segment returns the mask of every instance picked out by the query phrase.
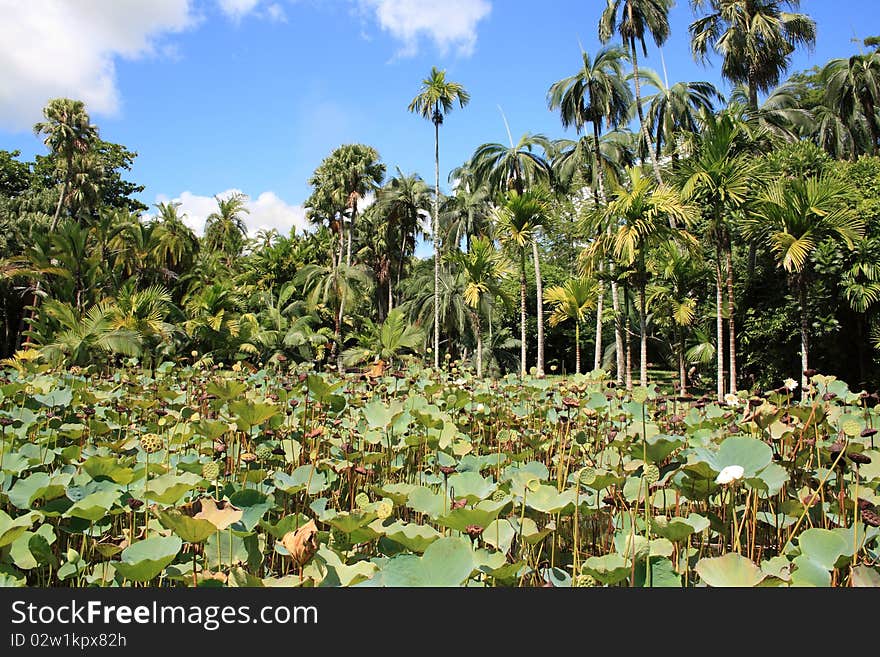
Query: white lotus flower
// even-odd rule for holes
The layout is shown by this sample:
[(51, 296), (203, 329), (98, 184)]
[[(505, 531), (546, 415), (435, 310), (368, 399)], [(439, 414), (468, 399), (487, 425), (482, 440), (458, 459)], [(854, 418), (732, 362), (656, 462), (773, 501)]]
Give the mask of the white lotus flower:
[(721, 470), (715, 481), (719, 484), (724, 485), (729, 484), (742, 478), (744, 474), (744, 470), (742, 466), (736, 465), (730, 465), (732, 466), (727, 466)]
[(737, 407), (741, 404), (738, 396), (733, 393), (728, 393), (724, 395), (724, 401), (728, 406)]
[(478, 403), (476, 407), (476, 412), (481, 414), (485, 411), (485, 407), (483, 403)]
[(799, 386), (798, 382), (791, 378), (787, 378), (784, 382), (784, 387), (790, 392), (795, 390)]

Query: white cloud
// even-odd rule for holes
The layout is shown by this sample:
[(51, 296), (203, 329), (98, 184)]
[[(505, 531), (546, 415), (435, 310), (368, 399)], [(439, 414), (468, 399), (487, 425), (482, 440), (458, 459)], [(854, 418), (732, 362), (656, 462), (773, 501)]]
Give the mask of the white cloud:
[(56, 0), (0, 0), (0, 94), (0, 127), (16, 130), (30, 129), (41, 117), (41, 110), (49, 99), (62, 96), (73, 97), (84, 101), (90, 113), (113, 115), (119, 111), (120, 99), (116, 85), (115, 58), (120, 57), (132, 59), (163, 52), (161, 38), (168, 33), (179, 32), (197, 23), (191, 0), (112, 0), (77, 0), (73, 2), (60, 2)]
[(472, 54), (477, 38), (477, 24), (491, 13), (491, 4), (490, 0), (359, 0), (362, 8), (373, 12), (381, 28), (403, 43), (400, 56), (412, 56), (417, 53), (420, 38), (431, 39), (443, 55), (453, 48), (460, 55), (467, 56)]
[(225, 14), (234, 19), (240, 19), (255, 9), (261, 0), (217, 0), (221, 9)]
[(240, 22), (246, 15), (253, 14), (260, 18), (265, 18), (273, 22), (286, 22), (286, 15), (282, 6), (276, 2), (272, 2), (266, 6), (265, 10), (258, 10), (258, 7), (263, 4), (263, 0), (217, 0), (221, 11), (229, 18), (235, 22)]
[[(289, 234), (291, 227), (295, 227), (300, 233), (310, 227), (305, 217), (305, 209), (300, 205), (290, 205), (281, 199), (272, 191), (265, 191), (253, 199), (247, 199), (246, 206), (250, 213), (243, 215), (249, 237), (254, 237), (261, 230), (276, 229), (283, 237)], [(184, 215), (184, 222), (199, 235), (203, 234), (207, 217), (218, 209), (214, 196), (201, 196), (185, 190), (178, 197), (170, 199), (165, 195), (158, 195), (156, 203), (172, 201), (180, 203), (179, 214)], [(230, 189), (217, 194), (220, 198), (225, 199), (242, 191), (237, 189)]]

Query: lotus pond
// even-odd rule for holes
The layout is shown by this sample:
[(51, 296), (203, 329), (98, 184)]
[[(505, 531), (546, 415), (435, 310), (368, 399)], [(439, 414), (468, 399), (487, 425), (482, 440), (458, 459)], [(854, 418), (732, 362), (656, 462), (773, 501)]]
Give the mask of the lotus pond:
[(153, 371), (131, 366), (106, 375), (22, 367), (3, 371), (0, 398), (0, 584), (11, 586), (746, 586), (878, 586), (880, 454), (874, 436), (880, 413), (877, 396), (851, 390), (840, 380), (815, 374), (803, 396), (784, 387), (725, 400), (662, 395), (653, 387), (623, 391), (596, 374), (569, 378), (478, 380), (467, 374), (413, 369), (386, 376), (339, 376), (301, 370), (177, 367), (167, 363)]

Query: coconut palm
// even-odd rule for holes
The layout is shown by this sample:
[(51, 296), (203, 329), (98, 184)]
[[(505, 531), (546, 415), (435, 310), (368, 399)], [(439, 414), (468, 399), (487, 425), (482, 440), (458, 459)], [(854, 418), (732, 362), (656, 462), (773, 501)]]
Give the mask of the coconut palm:
[(580, 327), (589, 312), (597, 308), (597, 301), (600, 293), (600, 289), (596, 281), (588, 277), (582, 276), (569, 279), (562, 285), (552, 286), (545, 291), (545, 301), (553, 308), (548, 321), (551, 327), (555, 327), (564, 322), (573, 321), (575, 325), (575, 352), (576, 374), (581, 374)]
[(647, 332), (646, 289), (648, 280), (647, 257), (649, 251), (653, 246), (674, 240), (691, 249), (697, 242), (686, 230), (696, 218), (696, 208), (684, 200), (676, 190), (644, 176), (639, 167), (629, 167), (626, 185), (616, 188), (608, 205), (602, 211), (607, 222), (617, 221), (617, 230), (611, 235), (603, 235), (586, 249), (609, 248), (623, 264), (633, 268), (631, 277), (638, 291), (638, 310), (640, 329), (640, 383), (647, 386)]
[(876, 51), (868, 54), (855, 55), (847, 59), (833, 59), (826, 66), (822, 74), (826, 90), (825, 105), (834, 109), (835, 113), (849, 124), (864, 122), (870, 135), (869, 152), (876, 156), (880, 147), (880, 85), (880, 52)]
[(246, 240), (247, 228), (242, 215), (250, 212), (246, 206), (247, 196), (240, 193), (235, 193), (225, 199), (215, 196), (217, 210), (208, 215), (206, 219), (204, 237), (204, 246), (209, 251), (214, 251), (222, 254), (227, 267), (231, 267), (234, 258), (240, 255)]
[[(717, 116), (704, 115), (704, 128), (698, 143), (699, 152), (682, 164), (682, 193), (685, 198), (699, 202), (708, 215), (705, 230), (707, 238), (715, 245), (717, 356), (717, 393), (719, 401), (723, 400), (725, 388), (724, 377), (723, 317), (727, 313), (729, 334), (729, 390), (736, 393), (737, 383), (734, 299), (734, 276), (732, 258), (731, 222), (734, 214), (745, 206), (755, 185), (760, 179), (760, 165), (752, 155), (744, 151), (748, 138), (744, 125), (731, 112), (724, 112)], [(727, 304), (724, 310), (724, 285), (722, 273), (726, 269)]]
[(493, 217), (495, 222), (498, 239), (514, 253), (520, 268), (520, 303), (521, 377), (526, 375), (526, 250), (531, 247), (536, 275), (538, 320), (538, 346), (539, 354), (537, 366), (538, 376), (543, 375), (542, 349), (543, 329), (543, 293), (541, 281), (540, 262), (537, 245), (537, 231), (549, 222), (549, 207), (544, 193), (536, 190), (530, 190), (520, 194), (513, 190), (505, 197), (504, 202), (493, 210)]
[[(710, 82), (678, 82), (670, 87), (653, 69), (641, 68), (640, 74), (645, 82), (657, 89), (657, 93), (644, 97), (641, 101), (647, 105), (646, 119), (649, 133), (653, 134), (655, 145), (654, 159), (660, 160), (665, 145), (672, 146), (673, 157), (677, 157), (676, 138), (682, 133), (697, 134), (700, 129), (700, 115), (704, 112), (713, 112), (715, 103), (723, 102), (723, 96)], [(640, 151), (643, 152), (649, 145), (641, 139)]]
[[(815, 116), (801, 105), (802, 86), (794, 82), (786, 82), (772, 89), (757, 110), (751, 109), (747, 114), (748, 121), (757, 127), (759, 131), (782, 141), (792, 142), (813, 132), (815, 128)], [(749, 107), (749, 88), (745, 85), (737, 85), (730, 95), (729, 106), (732, 110), (735, 104), (747, 108)]]
[(91, 124), (83, 102), (66, 98), (57, 98), (50, 101), (43, 110), (45, 120), (34, 125), (34, 132), (46, 135), (44, 142), (56, 159), (56, 167), (62, 178), (62, 187), (49, 231), (53, 233), (57, 226), (64, 201), (70, 186), (74, 172), (74, 157), (87, 152), (98, 135), (97, 127)]
[(521, 136), (518, 142), (514, 143), (508, 131), (509, 145), (498, 143), (484, 143), (476, 149), (468, 165), (478, 185), (486, 187), (492, 196), (512, 191), (520, 195), (534, 186), (550, 184), (550, 167), (549, 160), (553, 153), (553, 145), (545, 135), (525, 133)]
[(606, 123), (616, 128), (628, 120), (632, 95), (624, 77), (623, 65), (627, 58), (626, 51), (619, 47), (609, 47), (599, 51), (594, 58), (582, 51), (582, 67), (576, 74), (552, 84), (548, 92), (548, 105), (551, 110), (559, 109), (563, 127), (574, 126), (579, 135), (587, 123), (591, 123), (593, 139), (589, 143), (592, 147), (592, 160), (594, 164), (596, 186), (600, 202), (605, 203), (603, 172), (603, 158), (600, 152), (600, 136)]
[(807, 385), (806, 372), (809, 368), (809, 329), (808, 284), (811, 272), (811, 257), (822, 241), (843, 242), (849, 249), (864, 234), (865, 222), (847, 202), (850, 194), (846, 181), (826, 175), (804, 179), (787, 177), (775, 182), (762, 195), (756, 212), (748, 215), (744, 222), (744, 234), (768, 244), (778, 266), (788, 274), (790, 286), (797, 296), (800, 307), (801, 367), (801, 387), (803, 392)]
[(465, 165), (456, 168), (449, 174), (449, 181), (453, 189), (453, 194), (445, 198), (441, 212), (441, 229), (443, 233), (443, 242), (448, 253), (455, 249), (460, 249), (462, 240), (465, 240), (465, 251), (469, 251), (473, 238), (480, 235), (491, 236), (492, 227), (489, 218), (489, 200), (486, 188), (477, 184), (472, 172)]
[[(602, 43), (608, 43), (614, 35), (619, 35), (628, 51), (632, 63), (635, 97), (641, 132), (648, 147), (648, 153), (653, 154), (654, 150), (651, 136), (647, 128), (642, 107), (637, 42), (641, 45), (643, 53), (647, 57), (646, 37), (650, 36), (658, 47), (664, 44), (670, 33), (669, 12), (675, 0), (607, 0), (607, 5), (601, 16), (599, 24), (599, 37)], [(653, 171), (658, 183), (663, 182), (658, 161), (651, 156)]]
[(470, 95), (461, 84), (446, 80), (446, 72), (432, 67), (430, 74), (422, 83), (419, 94), (410, 102), (409, 111), (420, 114), (423, 118), (431, 120), (435, 128), (435, 179), (434, 212), (432, 229), (434, 245), (434, 343), (434, 367), (439, 369), (439, 290), (440, 268), (439, 199), (440, 195), (439, 184), (439, 126), (443, 123), (444, 115), (452, 111), (456, 101), (462, 109), (470, 100)]
[(816, 23), (806, 14), (789, 12), (785, 9), (798, 10), (801, 0), (690, 0), (694, 11), (704, 13), (690, 25), (691, 46), (694, 57), (706, 62), (711, 50), (722, 57), (721, 76), (734, 84), (746, 84), (748, 89), (749, 109), (755, 113), (758, 109), (758, 93), (768, 91), (778, 84), (781, 76), (789, 67), (792, 54), (798, 46), (814, 47), (816, 36)]
[(153, 222), (151, 255), (160, 266), (178, 274), (189, 269), (198, 251), (199, 243), (193, 231), (184, 223), (183, 218), (178, 211), (181, 204), (176, 202), (155, 204), (158, 213)]
[(509, 274), (509, 263), (496, 249), (491, 239), (484, 237), (477, 237), (472, 240), (468, 252), (453, 251), (449, 258), (460, 268), (465, 278), (464, 300), (471, 312), (476, 340), (476, 360), (477, 378), (483, 378), (483, 348), (481, 314), (491, 313), (492, 302), (499, 297), (506, 301), (502, 288), (502, 284)]

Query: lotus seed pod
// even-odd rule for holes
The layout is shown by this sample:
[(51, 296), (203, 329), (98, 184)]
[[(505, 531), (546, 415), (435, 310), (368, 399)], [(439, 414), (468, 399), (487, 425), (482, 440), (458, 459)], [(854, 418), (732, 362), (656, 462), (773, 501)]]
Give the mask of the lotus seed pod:
[(593, 587), (597, 586), (597, 582), (591, 575), (581, 574), (576, 576), (576, 583), (577, 587)]
[(210, 461), (202, 465), (202, 477), (209, 481), (216, 481), (220, 474), (220, 467), (218, 463), (214, 461)]
[(358, 508), (363, 508), (367, 506), (370, 502), (369, 497), (366, 493), (362, 491), (357, 494), (355, 498), (355, 503)]
[(253, 462), (257, 460), (257, 455), (251, 452), (245, 452), (240, 455), (241, 461), (245, 463), (249, 463)]
[(147, 433), (140, 437), (140, 445), (145, 453), (150, 454), (160, 451), (164, 446), (161, 438), (158, 434), (152, 433)]
[(376, 512), (379, 518), (380, 519), (384, 520), (390, 517), (393, 509), (392, 505), (387, 502), (383, 501), (378, 504), (376, 508)]
[(644, 467), (643, 476), (647, 484), (651, 485), (658, 482), (660, 478), (660, 473), (659, 468), (653, 464), (649, 464)]
[(596, 476), (596, 472), (594, 468), (588, 466), (581, 469), (579, 476), (579, 480), (581, 484), (586, 485), (591, 484), (594, 480)]
[(258, 459), (263, 460), (268, 460), (272, 455), (272, 448), (267, 444), (264, 443), (257, 446), (255, 450), (255, 453)]
[(492, 493), (491, 497), (492, 501), (497, 502), (503, 500), (506, 495), (502, 489), (498, 488)]

